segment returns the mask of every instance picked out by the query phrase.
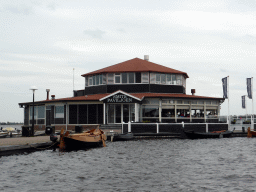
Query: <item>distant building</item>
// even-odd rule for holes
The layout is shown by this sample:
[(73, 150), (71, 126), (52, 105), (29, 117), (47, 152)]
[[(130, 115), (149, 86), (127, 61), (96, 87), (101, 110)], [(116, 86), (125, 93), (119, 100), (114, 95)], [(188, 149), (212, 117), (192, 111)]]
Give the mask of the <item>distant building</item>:
[[(186, 79), (189, 78), (186, 72), (180, 71), (147, 61), (149, 60), (147, 55), (144, 60), (136, 58), (114, 65), (88, 73), (82, 75), (85, 80), (85, 89), (74, 91), (74, 97), (56, 99), (54, 94), (50, 100), (48, 96), (46, 100), (35, 102), (35, 112), (34, 116), (35, 122), (35, 128), (45, 128), (45, 126), (55, 126), (57, 130), (63, 127), (71, 129), (79, 125), (86, 127), (105, 124), (120, 124), (124, 122), (161, 122), (165, 123), (186, 122), (195, 122), (199, 123), (208, 122), (218, 122), (218, 116), (220, 113), (220, 105), (224, 102), (224, 98), (208, 97), (195, 95), (195, 89), (190, 90), (192, 94), (186, 94)], [(24, 108), (24, 125), (28, 126), (32, 124), (32, 102), (18, 104)]]

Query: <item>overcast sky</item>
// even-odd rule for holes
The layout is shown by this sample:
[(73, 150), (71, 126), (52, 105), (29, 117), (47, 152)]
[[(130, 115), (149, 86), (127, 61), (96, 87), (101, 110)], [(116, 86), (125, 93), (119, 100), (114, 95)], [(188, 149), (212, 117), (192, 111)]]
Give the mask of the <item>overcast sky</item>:
[[(42, 1), (32, 0), (0, 0), (0, 122), (7, 121), (23, 122), (23, 109), (19, 108), (18, 103), (32, 101), (32, 95), (31, 86), (35, 86), (39, 89), (35, 92), (35, 101), (46, 99), (46, 89), (51, 89), (50, 94), (54, 94), (58, 98), (69, 97), (73, 95), (73, 67), (74, 69), (75, 89), (84, 89), (84, 79), (82, 74), (138, 57), (143, 59), (145, 55), (149, 55), (149, 61), (185, 72), (189, 75), (187, 82), (187, 93), (191, 95), (191, 89), (196, 89), (196, 95), (215, 97), (223, 97), (221, 79), (226, 76), (230, 76), (230, 98), (229, 103), (231, 115), (245, 114), (246, 110), (241, 108), (241, 96), (246, 94), (246, 78), (254, 77), (256, 60), (256, 0), (215, 0), (211, 1), (203, 0), (194, 1), (184, 0), (154, 0), (143, 0), (139, 1), (131, 0), (122, 1), (118, 0), (54, 1), (46, 0)], [(227, 115), (228, 109), (227, 99), (221, 106), (221, 115)], [(247, 100), (248, 108), (246, 113), (252, 113), (252, 100)]]

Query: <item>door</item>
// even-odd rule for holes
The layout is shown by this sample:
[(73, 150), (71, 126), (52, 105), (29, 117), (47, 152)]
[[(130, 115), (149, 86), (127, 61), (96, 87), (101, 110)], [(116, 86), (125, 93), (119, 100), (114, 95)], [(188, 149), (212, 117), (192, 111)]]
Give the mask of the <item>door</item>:
[(51, 110), (46, 110), (46, 126), (50, 126), (51, 124)]

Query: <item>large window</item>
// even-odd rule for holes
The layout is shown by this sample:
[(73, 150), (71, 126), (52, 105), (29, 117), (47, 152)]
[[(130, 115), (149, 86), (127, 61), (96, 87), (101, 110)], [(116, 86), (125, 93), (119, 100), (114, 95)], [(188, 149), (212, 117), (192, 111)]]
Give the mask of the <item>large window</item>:
[(38, 119), (43, 118), (45, 118), (45, 106), (38, 106), (37, 110), (38, 108)]
[(64, 118), (64, 106), (56, 106), (55, 109), (55, 118)]
[(157, 105), (153, 106), (155, 105), (151, 105), (147, 106), (143, 105), (142, 108), (142, 113), (143, 117), (152, 117), (150, 118), (155, 117), (159, 117), (159, 106)]
[[(37, 119), (37, 106), (34, 106), (34, 115), (34, 119)], [(33, 117), (33, 106), (30, 106), (30, 119), (32, 119)]]

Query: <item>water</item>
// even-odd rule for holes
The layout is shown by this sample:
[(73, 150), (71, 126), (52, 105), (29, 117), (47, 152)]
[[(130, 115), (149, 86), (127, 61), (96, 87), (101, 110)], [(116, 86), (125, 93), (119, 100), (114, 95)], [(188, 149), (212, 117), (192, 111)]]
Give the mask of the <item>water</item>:
[(49, 150), (20, 155), (1, 157), (0, 160), (1, 173), (0, 180), (0, 190), (9, 191), (187, 191), (255, 191), (256, 187), (256, 160), (255, 156), (256, 152), (255, 145), (256, 139), (240, 138), (225, 138), (223, 139), (191, 140), (168, 139), (160, 140), (143, 140), (124, 142), (107, 142), (107, 148), (97, 148), (86, 151), (82, 150), (62, 153)]

